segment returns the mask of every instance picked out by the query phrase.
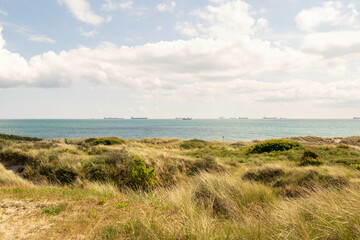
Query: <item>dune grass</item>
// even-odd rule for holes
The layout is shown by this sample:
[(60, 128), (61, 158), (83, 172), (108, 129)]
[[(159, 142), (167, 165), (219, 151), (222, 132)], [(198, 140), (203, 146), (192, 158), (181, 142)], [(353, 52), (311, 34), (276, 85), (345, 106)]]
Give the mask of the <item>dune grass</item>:
[[(42, 140), (2, 136), (0, 143), (0, 205), (3, 210), (0, 214), (0, 239), (7, 239), (360, 239), (360, 172), (356, 166), (360, 166), (360, 153), (356, 136), (346, 139), (324, 139), (315, 137), (295, 138), (289, 141), (255, 142), (250, 143), (210, 142), (196, 140), (158, 139), (126, 140), (119, 145), (93, 144), (98, 139), (72, 139)], [(321, 165), (302, 164), (306, 161), (321, 161)], [(252, 151), (264, 146), (266, 151)]]

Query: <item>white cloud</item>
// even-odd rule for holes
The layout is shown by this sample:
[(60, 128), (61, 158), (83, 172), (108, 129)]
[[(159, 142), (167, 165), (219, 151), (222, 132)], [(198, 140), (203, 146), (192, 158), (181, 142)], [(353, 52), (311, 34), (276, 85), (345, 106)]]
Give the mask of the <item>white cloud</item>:
[(95, 30), (89, 31), (84, 31), (82, 27), (80, 27), (79, 30), (81, 35), (85, 37), (90, 37), (88, 38), (96, 37), (94, 36), (98, 34), (99, 33)]
[(34, 35), (30, 35), (28, 38), (28, 40), (33, 41), (39, 42), (46, 43), (54, 44), (56, 41), (44, 35), (38, 34)]
[(228, 1), (212, 1), (216, 4), (207, 6), (205, 10), (197, 10), (192, 13), (193, 15), (198, 17), (199, 21), (195, 23), (185, 22), (177, 24), (176, 29), (187, 36), (191, 37), (196, 36), (218, 38), (230, 40), (231, 39), (236, 40), (244, 36), (253, 34), (257, 31), (267, 27), (268, 21), (264, 18), (254, 19), (250, 12), (250, 7), (246, 2), (239, 0), (232, 0)]
[(327, 24), (331, 26), (349, 26), (353, 25), (358, 15), (357, 9), (356, 11), (354, 4), (349, 4), (345, 6), (342, 1), (328, 1), (323, 3), (320, 7), (316, 7), (302, 10), (296, 17), (296, 22), (298, 26), (301, 30), (307, 31), (311, 31), (317, 28), (322, 25)]
[(7, 16), (8, 16), (8, 13), (5, 11), (0, 9), (0, 15)]
[(97, 15), (91, 11), (89, 2), (86, 0), (59, 0), (57, 1), (61, 4), (65, 4), (74, 16), (80, 21), (93, 25), (97, 25), (101, 24), (104, 20), (104, 18), (100, 16)]
[[(255, 19), (250, 13), (250, 6), (241, 0), (218, 1), (214, 4), (198, 11), (199, 21), (178, 23), (178, 29), (192, 38), (186, 40), (164, 41), (131, 47), (104, 43), (93, 49), (84, 47), (58, 53), (50, 52), (34, 56), (28, 61), (19, 55), (6, 50), (5, 41), (0, 34), (0, 88), (21, 86), (44, 87), (68, 87), (78, 83), (117, 86), (143, 92), (156, 91), (156, 94), (174, 99), (188, 97), (211, 97), (215, 95), (229, 96), (246, 101), (298, 101), (315, 99), (320, 102), (360, 100), (360, 91), (358, 78), (350, 78), (346, 81), (340, 81), (328, 83), (317, 81), (317, 73), (326, 74), (337, 77), (347, 71), (346, 60), (340, 61), (341, 66), (328, 73), (327, 68), (331, 63), (323, 57), (329, 55), (334, 47), (338, 58), (351, 51), (355, 51), (360, 40), (360, 34), (353, 32), (339, 32), (326, 35), (309, 34), (305, 40), (302, 50), (292, 48), (284, 44), (276, 45), (271, 42), (256, 38), (254, 33), (267, 28), (269, 22), (263, 18)], [(89, 34), (80, 28), (80, 32)]]
[(173, 12), (176, 6), (176, 2), (172, 1), (168, 3), (162, 3), (157, 5), (157, 10), (161, 12)]
[(360, 53), (360, 31), (334, 31), (332, 32), (316, 33), (312, 33), (305, 36), (304, 42), (302, 47), (303, 51), (311, 53), (320, 54), (326, 57), (339, 57), (349, 55), (355, 55)]
[(113, 2), (115, 1), (112, 0), (104, 0), (107, 2), (102, 5), (102, 10), (107, 11), (111, 11), (119, 9), (132, 9), (133, 5), (133, 1)]

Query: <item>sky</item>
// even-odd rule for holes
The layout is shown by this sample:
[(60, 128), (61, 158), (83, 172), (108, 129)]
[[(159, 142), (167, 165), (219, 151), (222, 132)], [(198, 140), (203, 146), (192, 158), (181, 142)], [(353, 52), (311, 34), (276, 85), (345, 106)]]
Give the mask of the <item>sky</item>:
[(125, 117), (173, 118), (178, 117), (208, 118), (229, 117), (245, 117), (254, 118), (271, 117), (302, 118), (351, 118), (360, 114), (360, 1), (276, 0), (126, 0), (0, 0), (0, 119), (43, 119)]

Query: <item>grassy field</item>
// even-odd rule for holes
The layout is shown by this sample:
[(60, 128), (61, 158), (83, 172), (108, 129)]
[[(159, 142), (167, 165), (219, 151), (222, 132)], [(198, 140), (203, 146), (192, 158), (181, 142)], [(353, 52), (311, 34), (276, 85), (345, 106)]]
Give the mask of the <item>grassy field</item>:
[(47, 140), (0, 134), (0, 239), (207, 239), (360, 239), (360, 137), (336, 138), (301, 137), (282, 140), (243, 142), (210, 142), (198, 140), (160, 139), (125, 140), (117, 138), (65, 139)]

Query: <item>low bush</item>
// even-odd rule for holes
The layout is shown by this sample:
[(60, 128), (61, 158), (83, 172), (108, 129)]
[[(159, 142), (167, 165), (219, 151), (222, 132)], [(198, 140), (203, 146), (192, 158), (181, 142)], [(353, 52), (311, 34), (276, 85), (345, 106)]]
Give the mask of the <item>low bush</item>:
[(350, 146), (345, 144), (341, 144), (337, 146), (337, 148), (344, 149), (350, 149)]
[(263, 182), (270, 182), (276, 179), (285, 175), (285, 172), (280, 168), (274, 168), (269, 167), (265, 168), (256, 170), (249, 171), (244, 174), (243, 179), (258, 181)]
[(261, 142), (249, 147), (247, 150), (248, 155), (249, 154), (259, 154), (267, 152), (267, 153), (275, 151), (284, 151), (292, 149), (300, 146), (301, 145), (297, 142), (296, 142), (289, 140), (275, 139), (271, 139), (273, 140), (268, 140)]
[(318, 165), (322, 165), (324, 162), (320, 157), (319, 153), (315, 150), (310, 148), (308, 148), (304, 150), (303, 155), (301, 159), (300, 165), (303, 166), (309, 165), (313, 165), (317, 166)]
[(46, 178), (50, 183), (64, 185), (68, 185), (73, 183), (78, 175), (77, 171), (69, 167), (65, 166), (58, 166), (50, 164), (43, 164), (45, 165), (40, 165), (38, 169), (32, 169), (32, 171), (36, 170), (32, 174), (34, 175), (29, 175), (26, 169), (26, 172), (25, 177), (29, 177), (33, 180), (35, 180), (39, 179), (39, 175), (35, 173), (37, 172), (42, 176), (46, 177)]
[(135, 190), (141, 189), (146, 190), (153, 187), (156, 183), (155, 176), (155, 169), (150, 167), (146, 167), (144, 160), (143, 160), (139, 158), (135, 158), (129, 165), (127, 169), (127, 174), (123, 177), (125, 177), (124, 181), (126, 186), (127, 186)]
[(206, 141), (198, 139), (190, 139), (192, 140), (187, 140), (183, 142), (180, 146), (181, 148), (186, 149), (203, 148), (210, 145), (210, 143)]
[(0, 161), (3, 162), (4, 162), (10, 165), (24, 165), (33, 161), (34, 160), (33, 156), (31, 156), (27, 153), (19, 149), (6, 149), (1, 152), (0, 153)]
[(135, 190), (147, 190), (151, 188), (156, 184), (155, 175), (155, 169), (151, 167), (146, 166), (145, 162), (140, 158), (133, 157), (129, 155), (130, 156), (125, 157), (122, 159), (98, 159), (88, 162), (82, 167), (82, 171), (86, 179), (91, 181), (104, 182), (112, 182), (121, 187), (127, 186)]
[(191, 169), (190, 167), (190, 174), (198, 173), (198, 172), (202, 171), (211, 172), (218, 171), (222, 171), (223, 169), (217, 162), (214, 157), (204, 157), (206, 158), (198, 159), (196, 160), (193, 165)]
[(100, 138), (90, 142), (90, 145), (120, 145), (125, 143), (126, 142), (122, 139), (114, 138)]

